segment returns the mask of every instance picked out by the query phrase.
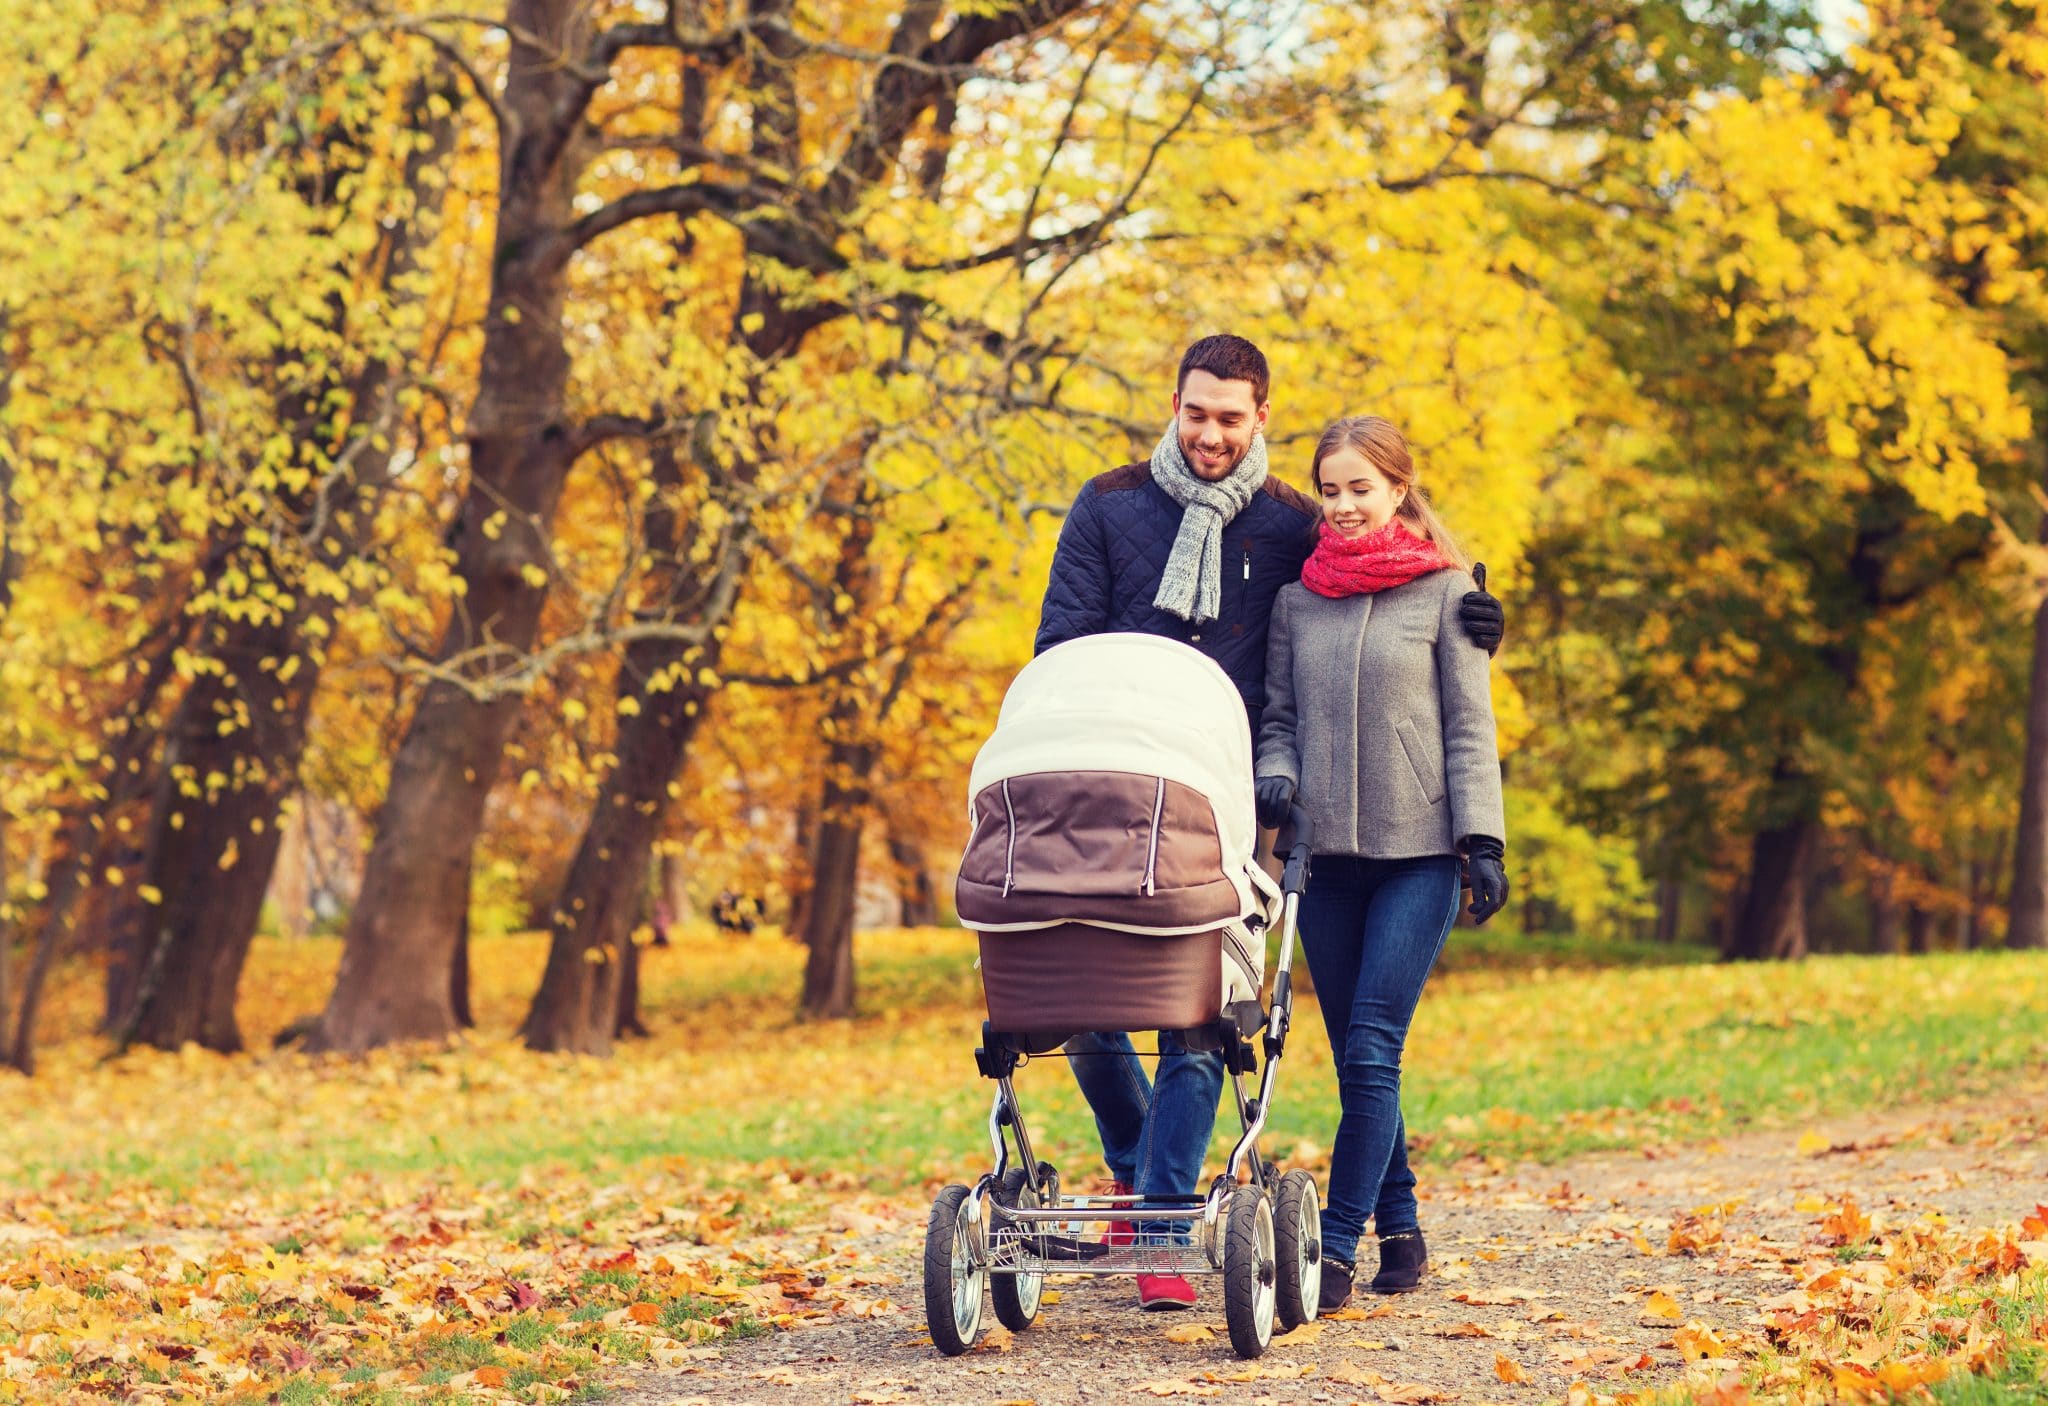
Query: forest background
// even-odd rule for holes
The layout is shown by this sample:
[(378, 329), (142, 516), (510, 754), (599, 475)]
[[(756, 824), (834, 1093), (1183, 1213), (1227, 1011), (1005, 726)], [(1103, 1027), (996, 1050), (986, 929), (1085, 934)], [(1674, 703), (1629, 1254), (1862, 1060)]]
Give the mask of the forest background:
[(1338, 412), (1385, 413), (1410, 433), (1428, 486), (1510, 609), (1495, 676), (1520, 929), (1706, 943), (1730, 958), (2044, 943), (2048, 745), (2042, 414), (2048, 209), (2048, 5), (1911, 0), (1819, 15), (1770, 0), (1428, 3), (647, 4), (518, 0), (497, 16), (361, 0), (230, 6), (151, 2), (105, 6), (88, 26), (66, 5), (16, 4), (0, 150), (0, 1014), (9, 1061), (32, 1068), (38, 1003), (53, 963), (80, 953), (105, 969), (104, 1029), (120, 1044), (242, 1046), (233, 1000), (256, 931), (340, 933), (336, 985), (296, 1033), (317, 1051), (449, 1035), (466, 1022), (469, 933), (545, 928), (551, 952), (521, 1030), (535, 1048), (603, 1052), (633, 1013), (637, 953), (692, 912), (776, 926), (808, 949), (798, 1004), (814, 1017), (853, 1011), (855, 919), (937, 922), (963, 825), (964, 771), (1029, 643), (1058, 517), (1085, 476), (1144, 453), (1164, 420), (1177, 350), (1221, 327), (1256, 338), (1273, 359), (1275, 471), (1299, 484), (1318, 428)]

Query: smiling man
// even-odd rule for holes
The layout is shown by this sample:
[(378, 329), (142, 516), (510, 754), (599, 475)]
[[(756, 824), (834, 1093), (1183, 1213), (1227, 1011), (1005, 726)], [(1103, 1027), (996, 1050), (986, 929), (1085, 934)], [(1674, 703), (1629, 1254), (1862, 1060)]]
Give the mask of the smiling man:
[[(1281, 587), (1299, 579), (1321, 511), (1312, 499), (1269, 475), (1264, 430), (1270, 413), (1268, 362), (1248, 339), (1225, 334), (1197, 340), (1181, 357), (1172, 404), (1175, 417), (1147, 462), (1130, 463), (1090, 480), (1074, 502), (1060, 533), (1035, 643), (1038, 653), (1077, 636), (1117, 631), (1150, 633), (1185, 642), (1215, 660), (1238, 687), (1256, 737), (1265, 700), (1266, 647), (1273, 600)], [(1156, 1081), (1150, 1082), (1127, 1034), (1106, 1032), (1076, 1037), (1066, 1045), (1078, 1082), (1097, 1122), (1106, 1161), (1121, 1193), (1181, 1197), (1195, 1193), (1213, 1129), (1224, 1073), (1220, 1054), (1187, 1050), (1177, 1035), (1162, 1032)], [(1477, 591), (1466, 598), (1460, 617), (1475, 643), (1492, 653), (1503, 635), (1502, 611), (1494, 597)], [(1192, 1307), (1196, 1291), (1181, 1275), (1139, 1275), (1139, 1303), (1150, 1310)], [(1112, 1229), (1112, 1241), (1130, 1239), (1125, 1226)]]

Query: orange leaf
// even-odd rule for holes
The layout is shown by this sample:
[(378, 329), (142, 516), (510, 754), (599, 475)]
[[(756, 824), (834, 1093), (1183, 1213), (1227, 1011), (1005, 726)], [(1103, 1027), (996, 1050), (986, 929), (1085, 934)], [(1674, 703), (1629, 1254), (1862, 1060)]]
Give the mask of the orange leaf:
[(1504, 1354), (1497, 1352), (1494, 1367), (1494, 1371), (1499, 1380), (1508, 1384), (1525, 1384), (1531, 1379), (1518, 1362)]
[(631, 1305), (627, 1314), (633, 1322), (645, 1325), (657, 1322), (661, 1311), (656, 1304), (642, 1302)]
[(504, 1368), (494, 1365), (477, 1368), (473, 1375), (473, 1380), (477, 1386), (492, 1388), (501, 1388), (506, 1384), (507, 1373)]

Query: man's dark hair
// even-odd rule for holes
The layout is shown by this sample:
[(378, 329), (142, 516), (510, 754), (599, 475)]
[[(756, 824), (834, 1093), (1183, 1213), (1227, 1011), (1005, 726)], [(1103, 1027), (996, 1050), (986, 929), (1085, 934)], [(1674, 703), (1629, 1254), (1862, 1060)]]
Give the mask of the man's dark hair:
[(1255, 405), (1267, 402), (1270, 385), (1270, 374), (1267, 360), (1259, 348), (1247, 339), (1229, 334), (1218, 334), (1202, 338), (1188, 347), (1180, 362), (1176, 383), (1176, 395), (1183, 390), (1189, 373), (1196, 370), (1204, 371), (1220, 379), (1249, 381), (1253, 388)]

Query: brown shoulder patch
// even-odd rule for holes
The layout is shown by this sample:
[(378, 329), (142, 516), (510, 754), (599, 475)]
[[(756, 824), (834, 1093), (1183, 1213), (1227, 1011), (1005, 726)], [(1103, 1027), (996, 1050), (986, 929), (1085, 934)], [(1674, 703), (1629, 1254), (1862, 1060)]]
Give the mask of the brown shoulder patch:
[(1262, 487), (1262, 491), (1289, 507), (1312, 519), (1320, 517), (1321, 510), (1316, 501), (1298, 489), (1269, 473)]
[(1089, 481), (1089, 486), (1099, 492), (1127, 491), (1141, 487), (1152, 480), (1149, 462), (1141, 461), (1127, 464), (1099, 475)]

